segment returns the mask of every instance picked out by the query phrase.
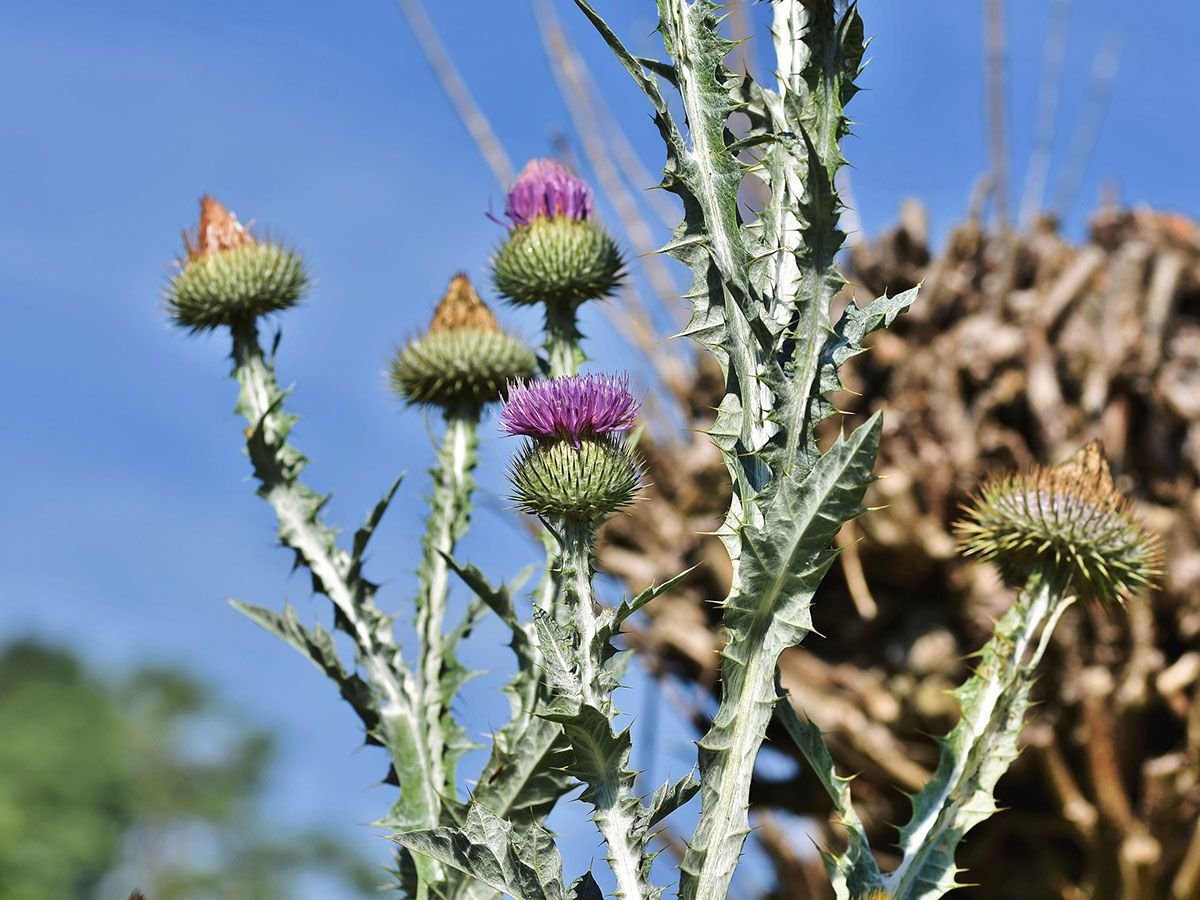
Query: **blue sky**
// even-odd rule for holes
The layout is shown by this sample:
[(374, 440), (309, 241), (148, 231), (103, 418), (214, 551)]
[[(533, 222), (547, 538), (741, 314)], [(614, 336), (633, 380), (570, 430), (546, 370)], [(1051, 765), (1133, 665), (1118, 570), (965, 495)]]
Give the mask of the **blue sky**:
[[(297, 441), (312, 459), (309, 482), (335, 492), (330, 519), (351, 529), (397, 472), (411, 473), (375, 546), (372, 577), (386, 584), (381, 600), (402, 611), (411, 583), (429, 450), (421, 417), (389, 399), (380, 373), (395, 343), (422, 326), (450, 274), (464, 268), (482, 284), (497, 229), (482, 213), (502, 197), (421, 60), (403, 20), (388, 0), (322, 3), (305, 0), (43, 0), (0, 9), (0, 63), (7, 137), (0, 149), (0, 299), (4, 427), (0, 445), (0, 638), (32, 632), (62, 640), (115, 669), (146, 659), (177, 662), (215, 682), (231, 703), (277, 728), (290, 746), (272, 795), (272, 809), (289, 820), (320, 821), (380, 849), (357, 825), (381, 815), (388, 801), (379, 757), (360, 747), (355, 722), (307, 662), (230, 611), (227, 596), (269, 605), (289, 599), (314, 617), (324, 609), (273, 543), (272, 519), (249, 484), (223, 338), (187, 338), (168, 327), (158, 300), (182, 228), (194, 222), (196, 197), (206, 191), (305, 251), (318, 282), (311, 301), (282, 320), (281, 378), (296, 383)], [(957, 219), (985, 166), (980, 5), (956, 0), (863, 0), (873, 59), (852, 110), (860, 125), (848, 148), (863, 228), (870, 234), (888, 225), (902, 197), (915, 194), (928, 202), (937, 234)], [(1115, 184), (1126, 201), (1200, 214), (1200, 180), (1194, 172), (1200, 77), (1192, 64), (1200, 7), (1183, 0), (1156, 4), (1153, 16), (1118, 0), (1093, 0), (1071, 12), (1054, 181), (1083, 108), (1093, 56), (1108, 43), (1120, 47), (1120, 71), (1068, 229), (1081, 234), (1082, 215), (1103, 184)], [(568, 121), (523, 1), (457, 0), (428, 5), (514, 161), (544, 154)], [(1017, 194), (1030, 146), (1047, 3), (1010, 2), (1011, 144)], [(506, 446), (490, 437), (484, 446), (483, 503), (464, 555), (504, 577), (535, 553), (499, 499)], [(635, 144), (652, 165), (661, 155), (641, 100), (569, 3), (557, 2), (562, 16)], [(656, 53), (650, 0), (598, 3), (639, 52)], [(484, 732), (497, 702), (494, 679), (480, 681), (463, 712), (471, 728)], [(498, 633), (486, 629), (471, 649), (477, 665), (501, 664)], [(592, 316), (593, 357), (624, 358), (603, 321)], [(596, 844), (586, 829), (565, 823), (577, 866), (586, 865)], [(537, 323), (509, 312), (508, 321), (532, 335)], [(684, 750), (671, 768), (688, 767)]]

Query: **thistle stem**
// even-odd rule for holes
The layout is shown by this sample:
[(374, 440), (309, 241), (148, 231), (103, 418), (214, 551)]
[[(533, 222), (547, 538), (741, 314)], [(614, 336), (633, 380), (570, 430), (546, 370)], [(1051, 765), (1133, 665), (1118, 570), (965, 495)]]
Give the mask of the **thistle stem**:
[(447, 558), (468, 529), (474, 482), (473, 471), (477, 463), (479, 406), (472, 405), (446, 409), (445, 428), (432, 474), (433, 488), (423, 541), (424, 554), (418, 572), (419, 584), (415, 623), (421, 653), (417, 673), (420, 711), (425, 723), (426, 743), (431, 763), (431, 773), (438, 791), (454, 795), (456, 778), (446, 763), (447, 735), (443, 721), (446, 711), (441, 682), (445, 663), (444, 628), (449, 587), (449, 570)]
[(547, 376), (553, 378), (572, 376), (578, 373), (579, 368), (587, 358), (582, 348), (583, 336), (578, 327), (578, 305), (571, 303), (557, 303), (545, 302), (545, 341), (543, 347), (546, 356)]
[[(545, 354), (546, 376), (550, 378), (567, 377), (577, 375), (580, 365), (587, 359), (582, 347), (583, 336), (578, 327), (578, 305), (546, 302), (544, 306), (545, 312), (545, 337), (543, 348)], [(559, 619), (558, 610), (562, 587), (559, 575), (559, 548), (556, 540), (543, 529), (541, 536), (546, 555), (545, 569), (534, 594), (535, 606)]]
[[(329, 598), (336, 608), (335, 623), (353, 639), (367, 680), (376, 695), (379, 708), (378, 739), (386, 746), (399, 781), (401, 796), (396, 808), (406, 824), (435, 826), (440, 808), (431, 760), (425, 744), (420, 716), (414, 703), (415, 685), (392, 633), (391, 621), (374, 605), (374, 586), (353, 571), (351, 556), (336, 545), (336, 531), (318, 517), (324, 499), (298, 480), (307, 459), (286, 440), (295, 419), (282, 410), (285, 392), (278, 386), (272, 362), (266, 359), (259, 342), (256, 323), (251, 319), (231, 326), (233, 375), (241, 386), (237, 410), (248, 422), (247, 448), (259, 486), (258, 494), (271, 505), (277, 516), (280, 537), (312, 574), (315, 587)], [(434, 879), (440, 867), (430, 860), (418, 858), (416, 862), (425, 881)]]
[(591, 526), (567, 523), (562, 528), (563, 544), (561, 554), (560, 572), (569, 620), (575, 630), (579, 645), (578, 661), (580, 690), (584, 703), (611, 711), (611, 701), (600, 688), (596, 655), (593, 650), (597, 632), (597, 625), (591, 579), (592, 575), (591, 557), (595, 531)]
[[(639, 801), (633, 796), (634, 774), (626, 770), (621, 757), (601, 753), (592, 755), (594, 760), (580, 773), (588, 787), (585, 797), (594, 807), (593, 819), (608, 848), (608, 860), (617, 880), (617, 896), (629, 900), (655, 897), (660, 893), (642, 875), (645, 838), (640, 836), (636, 824)], [(561, 565), (564, 601), (578, 643), (576, 657), (579, 695), (583, 706), (597, 709), (607, 721), (605, 727), (611, 730), (616, 713), (610, 694), (602, 682), (603, 649), (597, 639), (598, 627), (592, 583), (592, 549), (595, 533), (594, 526), (563, 523)], [(572, 743), (580, 736), (581, 729), (568, 724), (565, 731)]]
[(996, 624), (992, 640), (983, 648), (975, 675), (956, 693), (962, 705), (960, 722), (942, 742), (938, 768), (930, 783), (913, 799), (914, 817), (901, 833), (902, 862), (886, 879), (887, 895), (898, 900), (925, 895), (934, 884), (944, 892), (954, 886), (954, 854), (958, 843), (967, 830), (992, 813), (992, 788), (1017, 754), (1017, 742), (1029, 704), (1029, 691), (1055, 625), (1074, 600), (1051, 576), (1035, 569), (1017, 600)]

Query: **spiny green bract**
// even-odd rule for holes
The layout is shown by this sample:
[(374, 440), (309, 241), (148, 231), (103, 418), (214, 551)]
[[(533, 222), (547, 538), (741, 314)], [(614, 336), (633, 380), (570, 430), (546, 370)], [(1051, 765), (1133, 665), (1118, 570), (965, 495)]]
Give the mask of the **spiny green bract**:
[(1061, 466), (1001, 476), (987, 483), (967, 511), (967, 517), (957, 526), (965, 553), (996, 561), (1010, 577), (1020, 580), (1039, 567), (1051, 571), (1065, 588), (1106, 604), (1117, 603), (1151, 585), (1157, 574), (1161, 555), (1157, 541), (1134, 516), (1128, 501), (1117, 491), (1099, 445), (1094, 441)]
[(510, 468), (509, 477), (514, 489), (511, 499), (523, 510), (534, 515), (577, 521), (592, 521), (612, 513), (632, 502), (642, 476), (642, 468), (639, 460), (623, 439), (584, 439), (577, 450), (568, 441), (527, 443)]
[(576, 305), (612, 294), (620, 282), (623, 266), (620, 250), (614, 240), (600, 227), (590, 220), (574, 221), (564, 216), (551, 218), (540, 217), (527, 224), (514, 227), (495, 254), (492, 263), (494, 286), (499, 294), (517, 305), (531, 305), (543, 303)]
[(507, 384), (511, 381), (532, 376), (536, 362), (534, 354), (522, 341), (503, 332), (472, 328), (461, 330), (430, 333), (412, 341), (397, 354), (390, 365), (390, 382), (395, 392), (409, 402), (442, 406), (468, 405), (481, 406), (500, 399)]
[(246, 321), (291, 307), (301, 299), (309, 284), (309, 279), (300, 256), (286, 247), (270, 243), (255, 243), (208, 253), (189, 260), (172, 280), (166, 293), (167, 310), (177, 323), (194, 331), (202, 331)]

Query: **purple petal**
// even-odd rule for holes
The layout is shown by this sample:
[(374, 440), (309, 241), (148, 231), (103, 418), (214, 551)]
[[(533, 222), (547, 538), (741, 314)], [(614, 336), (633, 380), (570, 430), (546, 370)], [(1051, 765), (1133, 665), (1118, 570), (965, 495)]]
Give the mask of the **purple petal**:
[(627, 432), (634, 427), (640, 404), (630, 392), (627, 378), (608, 375), (586, 375), (515, 383), (509, 386), (508, 397), (500, 417), (502, 429), (513, 435), (526, 435), (541, 440), (569, 440), (577, 449), (582, 439)]
[(573, 221), (588, 220), (592, 211), (592, 193), (588, 185), (556, 161), (549, 159), (535, 159), (528, 163), (508, 193), (505, 213), (514, 225), (526, 225), (539, 216), (548, 217), (564, 216)]

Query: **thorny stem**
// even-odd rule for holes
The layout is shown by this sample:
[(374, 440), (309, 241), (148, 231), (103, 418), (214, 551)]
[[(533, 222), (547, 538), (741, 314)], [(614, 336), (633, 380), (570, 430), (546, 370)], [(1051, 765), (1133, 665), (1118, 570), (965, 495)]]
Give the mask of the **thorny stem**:
[(1064, 591), (1048, 574), (1034, 570), (1020, 595), (996, 626), (993, 638), (980, 654), (982, 662), (974, 679), (980, 688), (963, 709), (961, 722), (946, 740), (956, 744), (949, 769), (943, 772), (944, 761), (935, 777), (941, 788), (934, 796), (919, 795), (920, 806), (929, 813), (910, 828), (901, 845), (904, 856), (899, 866), (887, 877), (888, 896), (905, 900), (923, 883), (925, 862), (933, 854), (947, 851), (945, 840), (950, 839), (949, 853), (954, 853), (952, 832), (962, 829), (962, 806), (979, 788), (981, 769), (990, 755), (989, 742), (995, 734), (1005, 732), (1005, 722), (1022, 720), (1028, 704), (1028, 691), (1057, 621), (1076, 598)]
[[(237, 410), (249, 423), (248, 450), (260, 485), (259, 493), (276, 511), (281, 541), (296, 552), (319, 588), (336, 607), (335, 622), (355, 643), (360, 664), (379, 699), (379, 737), (388, 750), (399, 781), (401, 796), (396, 809), (409, 822), (430, 827), (437, 825), (439, 805), (432, 764), (422, 733), (420, 717), (413, 703), (415, 685), (394, 638), (390, 620), (375, 607), (372, 585), (352, 573), (350, 556), (336, 545), (336, 532), (318, 518), (322, 499), (298, 480), (306, 458), (286, 440), (294, 420), (281, 409), (285, 394), (277, 383), (273, 364), (264, 357), (254, 320), (232, 325), (234, 376), (241, 386)], [(426, 882), (436, 879), (440, 867), (432, 861), (418, 857), (417, 864)]]
[(442, 719), (445, 712), (441, 682), (445, 660), (444, 627), (449, 586), (449, 570), (447, 559), (468, 528), (474, 480), (472, 474), (477, 462), (479, 406), (471, 405), (446, 409), (445, 428), (433, 473), (433, 488), (423, 542), (424, 554), (418, 571), (420, 594), (417, 600), (415, 625), (421, 650), (417, 676), (419, 688), (419, 708), (424, 721), (434, 783), (441, 790), (454, 793), (454, 773), (445, 770), (446, 737)]
[[(567, 377), (577, 374), (580, 366), (586, 359), (581, 345), (583, 336), (578, 327), (578, 306), (574, 304), (545, 303), (545, 340), (543, 346), (545, 357), (545, 375), (550, 378)], [(534, 596), (535, 606), (557, 618), (562, 586), (559, 574), (558, 542), (543, 529), (541, 536), (546, 555), (545, 567)]]
[(545, 303), (545, 340), (543, 348), (546, 355), (547, 377), (553, 378), (573, 376), (578, 373), (579, 367), (587, 358), (581, 346), (583, 336), (578, 327), (578, 305), (571, 303)]
[[(579, 695), (583, 706), (591, 706), (603, 714), (611, 728), (615, 714), (610, 695), (601, 683), (602, 650), (597, 639), (598, 627), (592, 583), (592, 550), (596, 530), (590, 525), (562, 523), (561, 571), (566, 614), (576, 633)], [(632, 794), (633, 774), (624, 771), (619, 759), (605, 756), (606, 771), (600, 773), (589, 783), (590, 801), (595, 807), (593, 818), (608, 847), (608, 859), (617, 881), (617, 896), (629, 900), (639, 900), (655, 895), (655, 890), (642, 876), (642, 843), (636, 836), (635, 820), (639, 803)]]
[(560, 569), (568, 618), (575, 630), (580, 647), (578, 657), (581, 694), (585, 703), (601, 708), (610, 704), (598, 683), (598, 661), (593, 649), (597, 633), (597, 625), (591, 581), (592, 571), (591, 561), (594, 530), (591, 526), (565, 523), (560, 530), (563, 538)]

